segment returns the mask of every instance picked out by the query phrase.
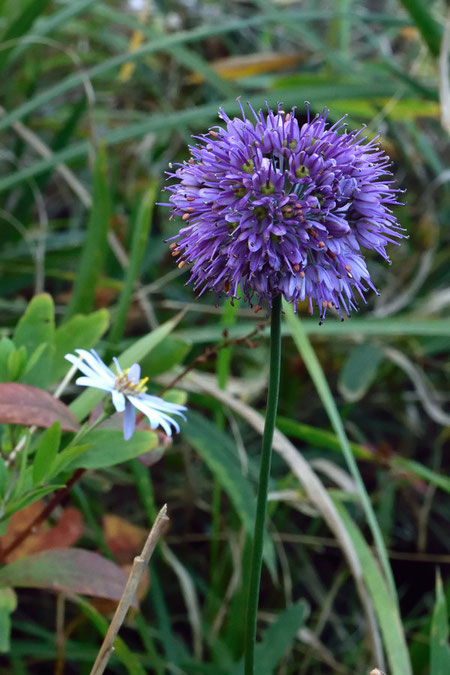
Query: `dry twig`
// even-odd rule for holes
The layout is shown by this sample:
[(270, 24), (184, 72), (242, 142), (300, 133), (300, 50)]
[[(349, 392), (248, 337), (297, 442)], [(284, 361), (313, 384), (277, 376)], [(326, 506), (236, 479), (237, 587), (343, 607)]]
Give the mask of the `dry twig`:
[(129, 577), (123, 593), (92, 669), (90, 675), (101, 675), (104, 671), (114, 649), (114, 642), (127, 613), (134, 599), (137, 587), (144, 571), (148, 564), (158, 541), (162, 534), (166, 524), (169, 519), (167, 515), (167, 505), (164, 505), (161, 509), (158, 514), (140, 555), (135, 557)]

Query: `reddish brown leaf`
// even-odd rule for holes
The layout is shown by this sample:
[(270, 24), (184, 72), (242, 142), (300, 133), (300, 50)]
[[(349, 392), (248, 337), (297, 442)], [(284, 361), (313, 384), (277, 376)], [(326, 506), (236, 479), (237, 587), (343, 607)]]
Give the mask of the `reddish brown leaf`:
[[(57, 524), (49, 529), (47, 523), (39, 524), (30, 535), (18, 546), (12, 552), (6, 559), (8, 563), (36, 552), (57, 548), (65, 548), (74, 544), (81, 537), (83, 525), (82, 514), (76, 509), (70, 507), (64, 510)], [(34, 520), (42, 512), (44, 505), (41, 500), (14, 514), (10, 521), (7, 532), (1, 539), (2, 548), (6, 550), (9, 546)]]
[[(93, 599), (91, 603), (101, 614), (105, 616), (114, 614), (117, 607), (118, 602), (101, 598), (103, 599)], [(144, 600), (148, 592), (150, 585), (150, 574), (148, 569), (145, 569), (136, 589), (136, 599), (139, 604)], [(132, 564), (130, 564), (121, 566), (128, 576), (132, 569)], [(133, 612), (128, 613), (128, 618), (130, 618), (135, 614), (137, 605), (136, 606)]]
[(74, 548), (72, 549), (55, 549), (34, 554), (11, 563), (0, 569), (0, 586), (39, 588), (70, 593), (76, 593), (115, 600), (119, 600), (125, 587), (127, 575), (118, 565), (94, 552)]
[(107, 545), (117, 561), (121, 564), (129, 563), (133, 560), (134, 556), (141, 552), (144, 543), (148, 533), (147, 531), (130, 523), (124, 519), (113, 514), (107, 514), (102, 518), (103, 531)]
[(64, 403), (53, 397), (46, 391), (32, 386), (19, 383), (0, 383), (0, 423), (27, 426), (35, 426), (47, 428), (57, 421), (61, 424), (62, 429), (69, 431), (76, 431), (81, 427), (73, 414)]

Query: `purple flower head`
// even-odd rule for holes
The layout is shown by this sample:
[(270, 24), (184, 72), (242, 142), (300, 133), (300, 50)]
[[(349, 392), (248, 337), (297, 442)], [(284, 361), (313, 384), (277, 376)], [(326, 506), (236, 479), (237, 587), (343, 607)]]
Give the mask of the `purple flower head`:
[(360, 132), (347, 132), (341, 119), (332, 126), (327, 125), (327, 110), (311, 119), (307, 103), (307, 122), (300, 127), (293, 110), (288, 114), (281, 110), (256, 113), (249, 104), (254, 120), (247, 119), (241, 105), (242, 118), (230, 119), (222, 109), (219, 114), (227, 128), (216, 127), (198, 138), (199, 144), (190, 147), (191, 158), (169, 175), (177, 181), (169, 187), (173, 214), (181, 216), (185, 224), (170, 247), (180, 266), (191, 265), (190, 279), (199, 295), (208, 289), (230, 297), (238, 297), (238, 286), (246, 299), (270, 308), (272, 299), (280, 294), (295, 306), (308, 298), (311, 313), (315, 301), (323, 319), (328, 309), (336, 308), (340, 316), (356, 308), (356, 296), (363, 298), (369, 288), (375, 291), (361, 248), (374, 249), (389, 261), (385, 248), (404, 236), (390, 206), (399, 203), (389, 169), (389, 159), (373, 140), (366, 143)]

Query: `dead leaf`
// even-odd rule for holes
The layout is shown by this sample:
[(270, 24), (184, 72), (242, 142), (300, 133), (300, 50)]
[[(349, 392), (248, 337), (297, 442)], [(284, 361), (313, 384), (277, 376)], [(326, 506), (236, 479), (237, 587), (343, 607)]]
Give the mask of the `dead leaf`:
[[(106, 616), (113, 615), (119, 602), (102, 598), (92, 599), (91, 603), (102, 615)], [(144, 600), (148, 592), (150, 585), (150, 574), (149, 569), (145, 569), (136, 589), (136, 599), (139, 604)], [(128, 576), (132, 568), (132, 564), (131, 564), (121, 566), (124, 571)], [(132, 618), (136, 612), (134, 607), (127, 615), (128, 618)]]
[[(305, 54), (298, 52), (282, 53), (284, 52), (265, 52), (267, 53), (250, 54), (224, 58), (213, 61), (209, 64), (218, 75), (225, 79), (237, 79), (263, 73), (279, 71), (296, 65), (305, 58)], [(196, 84), (200, 83), (204, 80), (204, 76), (200, 73), (191, 73), (187, 79), (189, 84)]]
[[(50, 528), (46, 522), (38, 525), (35, 529), (6, 559), (8, 563), (36, 552), (57, 548), (67, 548), (71, 546), (81, 537), (83, 528), (83, 519), (79, 510), (69, 507), (63, 511), (58, 523)], [(28, 526), (42, 511), (44, 507), (43, 502), (39, 501), (14, 514), (10, 521), (7, 532), (1, 540), (2, 548), (6, 549)]]
[(63, 430), (70, 431), (76, 431), (81, 427), (73, 414), (64, 403), (53, 397), (43, 389), (20, 383), (0, 383), (0, 423), (7, 424), (16, 424), (24, 426), (30, 426), (35, 425), (39, 427), (48, 428), (58, 420)]
[(146, 530), (130, 523), (124, 519), (114, 514), (107, 514), (102, 518), (104, 536), (108, 547), (119, 564), (130, 563), (136, 555), (140, 553), (146, 538), (147, 534)]
[(100, 597), (118, 601), (123, 593), (127, 579), (127, 574), (115, 563), (94, 552), (73, 548), (68, 548), (51, 550), (33, 554), (8, 564), (0, 569), (0, 585), (4, 586), (37, 588)]

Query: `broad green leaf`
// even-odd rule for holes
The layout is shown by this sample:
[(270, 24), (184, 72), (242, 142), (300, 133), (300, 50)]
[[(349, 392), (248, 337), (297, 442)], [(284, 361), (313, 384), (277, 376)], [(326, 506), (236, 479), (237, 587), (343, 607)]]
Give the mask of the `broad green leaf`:
[(15, 350), (15, 346), (12, 340), (6, 337), (3, 337), (0, 342), (0, 382), (6, 382), (11, 380), (10, 375), (9, 360), (11, 355)]
[[(236, 447), (228, 435), (221, 431), (213, 424), (197, 413), (191, 410), (187, 416), (187, 422), (181, 424), (181, 433), (201, 456), (216, 479), (228, 496), (240, 518), (249, 536), (253, 538), (253, 531), (256, 512), (256, 497), (253, 487), (249, 481), (243, 474), (238, 459)], [(266, 562), (272, 569), (274, 558), (274, 554), (271, 540), (266, 532), (264, 545)]]
[(390, 675), (412, 675), (411, 665), (403, 627), (396, 602), (392, 597), (378, 566), (377, 562), (364, 538), (345, 508), (338, 500), (334, 500), (335, 505), (348, 532), (360, 561), (364, 580), (372, 598), (373, 603), (380, 627), (385, 649), (390, 666)]
[(54, 382), (64, 377), (70, 367), (69, 362), (64, 359), (65, 354), (69, 353), (73, 353), (75, 349), (80, 348), (88, 350), (96, 345), (98, 341), (108, 328), (109, 320), (109, 312), (105, 309), (101, 309), (88, 315), (75, 315), (55, 330), (55, 353), (52, 372), (51, 381)]
[(54, 460), (50, 471), (46, 479), (50, 479), (55, 477), (70, 467), (78, 460), (80, 456), (87, 452), (90, 448), (89, 444), (70, 446), (61, 451)]
[(94, 298), (96, 285), (103, 267), (103, 262), (107, 246), (107, 238), (110, 216), (110, 200), (107, 175), (107, 157), (105, 148), (102, 144), (98, 151), (93, 172), (93, 201), (90, 214), (85, 241), (79, 265), (71, 299), (67, 307), (66, 319), (75, 314), (81, 313), (85, 314), (91, 312), (94, 306)]
[(17, 606), (17, 597), (13, 589), (7, 587), (5, 588), (0, 588), (0, 653), (8, 653), (10, 650), (11, 617), (12, 612), (14, 612)]
[(142, 373), (151, 378), (168, 371), (180, 363), (191, 349), (191, 345), (175, 335), (169, 335), (145, 358), (141, 361)]
[(275, 620), (265, 632), (261, 643), (257, 644), (255, 648), (255, 672), (259, 675), (271, 675), (276, 672), (276, 668), (286, 652), (296, 640), (297, 634), (305, 622), (308, 612), (308, 607), (305, 601), (300, 601), (285, 610), (278, 615)]
[[(8, 376), (6, 382), (12, 382), (17, 380), (21, 377), (27, 366), (27, 351), (24, 345), (16, 349), (15, 349), (9, 354), (7, 362)], [(36, 348), (35, 353), (38, 350), (42, 351), (41, 347), (47, 350), (47, 343)]]
[(448, 614), (447, 605), (440, 573), (438, 573), (436, 579), (436, 599), (432, 617), (430, 636), (430, 675), (448, 675), (450, 672), (450, 654), (449, 635)]
[(78, 468), (98, 469), (112, 466), (134, 458), (158, 447), (159, 443), (156, 432), (149, 430), (136, 431), (128, 441), (125, 441), (121, 430), (105, 429), (97, 429), (88, 433), (82, 440), (89, 448), (66, 467), (73, 471)]
[(4, 496), (8, 487), (9, 475), (8, 469), (4, 460), (0, 455), (0, 501)]
[[(48, 343), (43, 343), (38, 346), (26, 361), (24, 372), (24, 377), (33, 369), (35, 365), (39, 360), (44, 351), (48, 349)], [(23, 349), (26, 355), (26, 351), (24, 347), (19, 348)]]
[[(19, 466), (19, 471), (17, 480), (14, 484), (10, 497), (12, 500), (19, 499), (32, 487), (31, 478), (31, 468), (28, 464), (28, 456), (30, 448), (30, 434), (27, 432), (24, 446), (21, 450), (17, 462)], [(3, 511), (1, 515), (4, 515)]]
[[(123, 352), (119, 357), (119, 363), (123, 369), (129, 368), (134, 363), (139, 363), (171, 333), (181, 318), (182, 314), (178, 314), (174, 318), (163, 324), (147, 335), (138, 340), (130, 347)], [(80, 420), (84, 419), (104, 397), (104, 392), (90, 388), (82, 393), (69, 407), (76, 417)]]
[(165, 391), (162, 397), (165, 400), (171, 403), (174, 403), (178, 405), (186, 405), (187, 399), (188, 397), (186, 392), (182, 390), (178, 389), (170, 389)]
[(59, 448), (61, 437), (61, 426), (59, 422), (55, 422), (52, 426), (45, 431), (42, 436), (33, 463), (33, 484), (36, 485), (40, 483), (51, 473), (51, 469)]
[(338, 387), (340, 392), (347, 401), (351, 402), (355, 402), (361, 399), (369, 389), (377, 374), (379, 366), (383, 359), (383, 351), (371, 343), (367, 342), (352, 348), (340, 372), (338, 380)]
[(8, 502), (7, 506), (1, 515), (1, 519), (9, 518), (10, 516), (46, 496), (46, 495), (64, 487), (62, 484), (54, 484), (36, 488), (26, 493), (10, 502)]
[(24, 314), (19, 321), (14, 332), (13, 340), (16, 347), (26, 347), (28, 358), (45, 343), (47, 348), (42, 352), (39, 359), (23, 379), (24, 383), (45, 388), (49, 382), (54, 349), (54, 306), (52, 297), (46, 293), (34, 297), (30, 302)]

